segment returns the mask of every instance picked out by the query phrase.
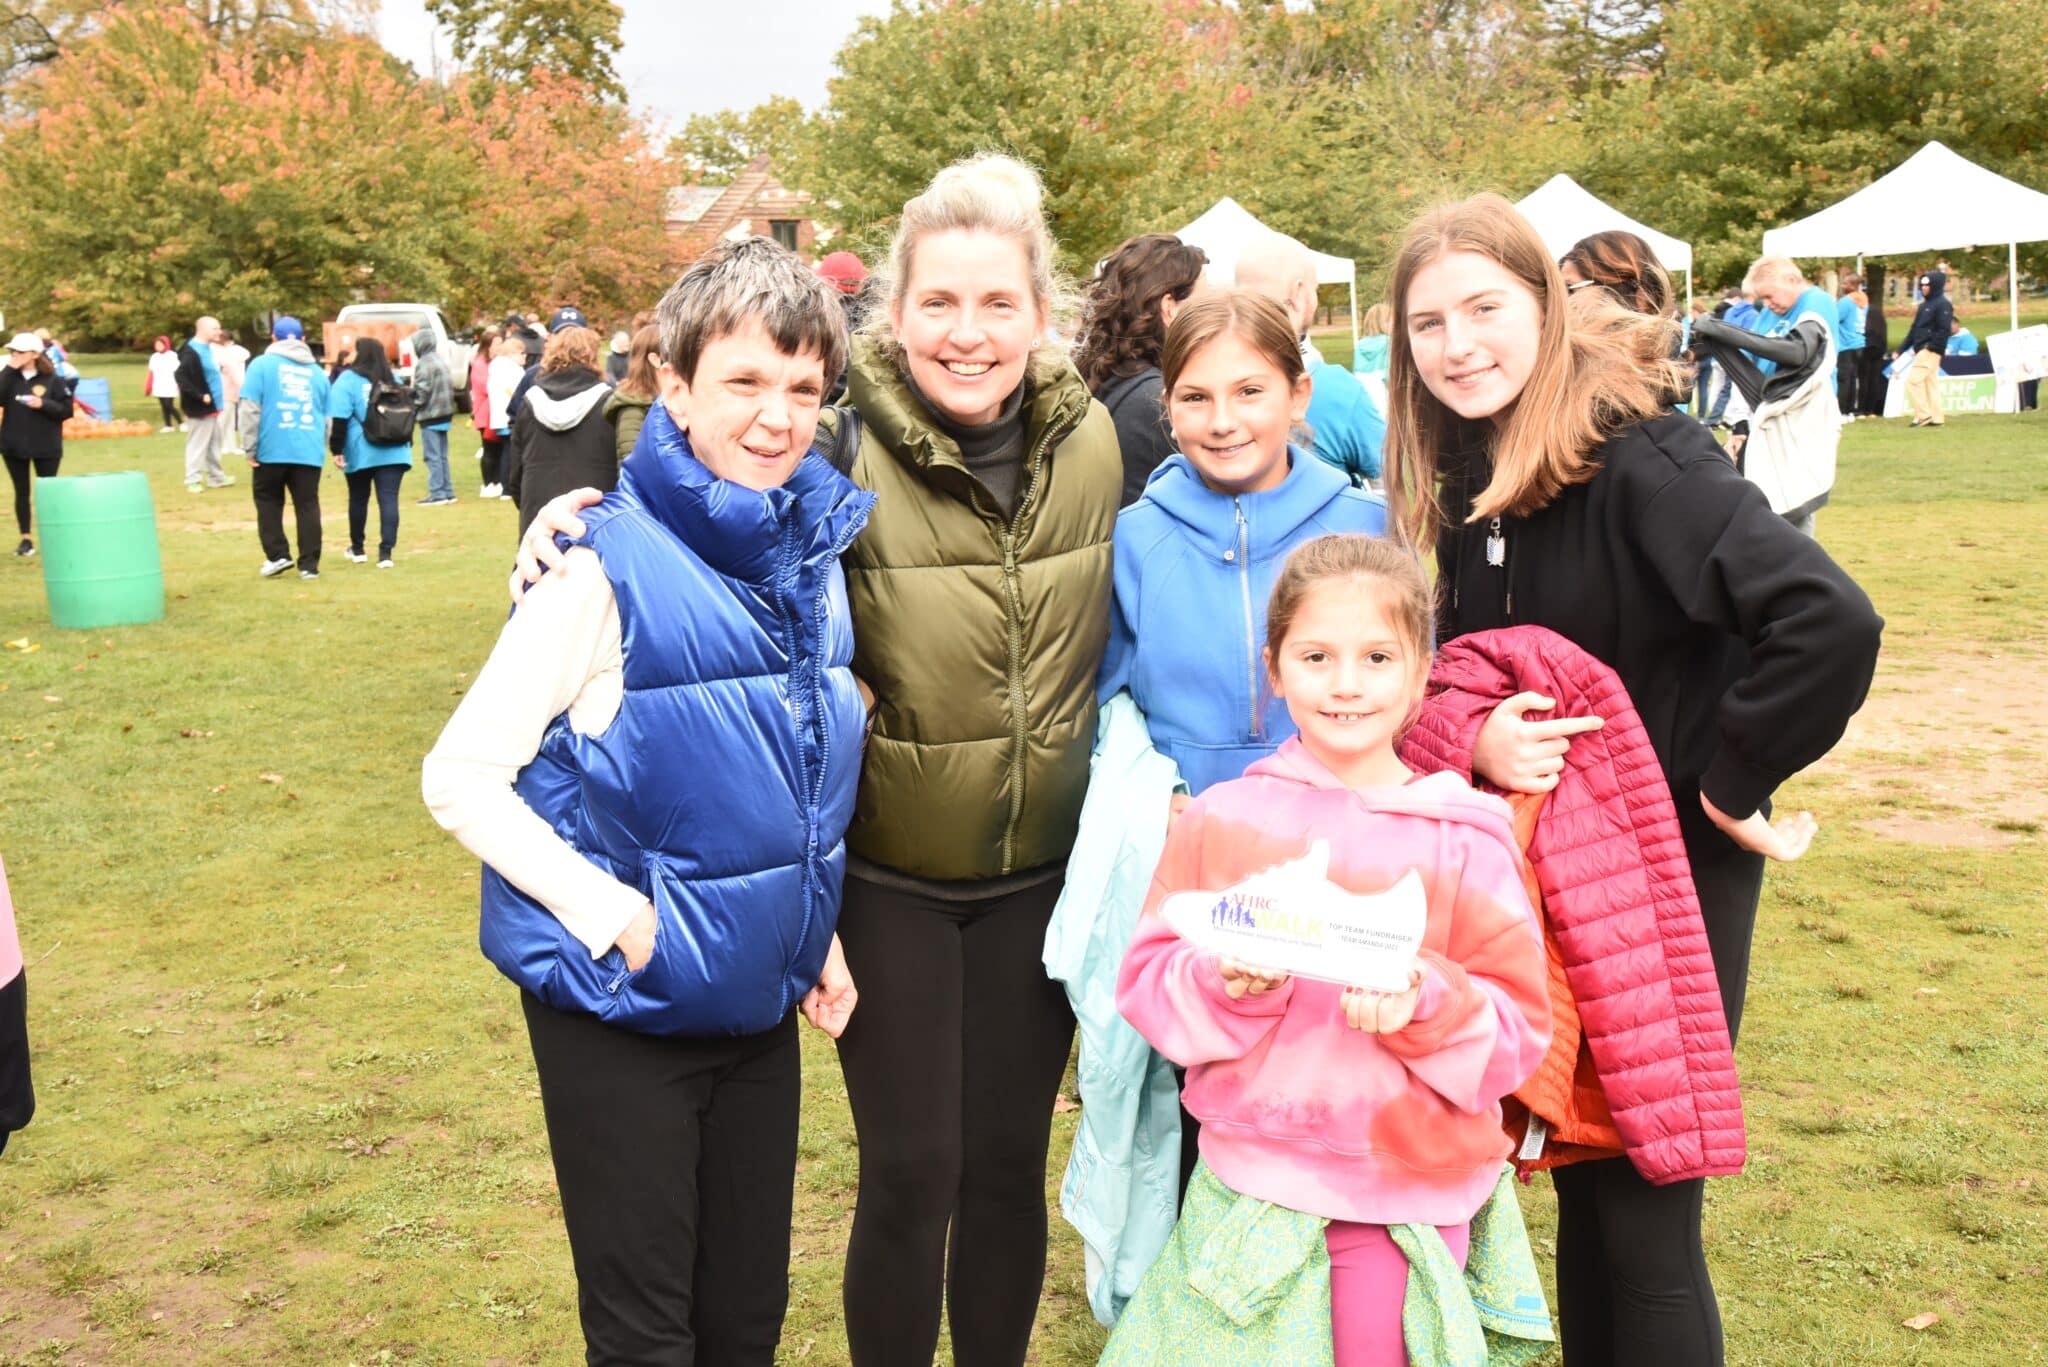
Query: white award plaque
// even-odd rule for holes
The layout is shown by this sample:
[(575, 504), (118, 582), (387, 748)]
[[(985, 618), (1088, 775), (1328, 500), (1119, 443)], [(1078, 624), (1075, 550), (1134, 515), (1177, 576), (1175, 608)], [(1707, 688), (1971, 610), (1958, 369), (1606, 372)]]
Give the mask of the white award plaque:
[(1255, 966), (1340, 985), (1396, 993), (1408, 990), (1408, 975), (1422, 943), (1428, 913), (1427, 894), (1419, 874), (1411, 868), (1384, 892), (1356, 895), (1328, 880), (1329, 843), (1318, 839), (1303, 857), (1268, 868), (1222, 891), (1192, 890), (1167, 896), (1160, 913), (1182, 938), (1204, 949)]

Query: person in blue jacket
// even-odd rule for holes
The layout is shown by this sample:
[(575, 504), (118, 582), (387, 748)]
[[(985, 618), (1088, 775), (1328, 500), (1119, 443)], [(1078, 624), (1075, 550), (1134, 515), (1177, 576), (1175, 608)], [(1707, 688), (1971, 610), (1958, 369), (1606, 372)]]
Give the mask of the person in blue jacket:
[(423, 791), (434, 818), (484, 861), (480, 939), (485, 954), (520, 990), (576, 1274), (588, 1362), (772, 1367), (786, 1306), (801, 1077), (795, 1012), (837, 1038), (856, 1001), (835, 931), (867, 714), (852, 669), (853, 633), (840, 557), (864, 527), (874, 500), (812, 446), (822, 399), (849, 354), (844, 312), (832, 288), (772, 240), (754, 238), (715, 245), (667, 293), (656, 312), (677, 390), (654, 404), (615, 490), (588, 510), (560, 568), (529, 589), (423, 767)]
[(1979, 339), (1959, 319), (1951, 318), (1951, 333), (1946, 345), (1944, 355), (1970, 356), (1978, 355), (1980, 351)]
[[(301, 579), (318, 579), (322, 545), (319, 488), (326, 448), (325, 429), (330, 401), (330, 382), (307, 346), (303, 325), (296, 318), (280, 315), (273, 321), (271, 346), (247, 366), (238, 412), (239, 434), (253, 471), (252, 484), (259, 541), (266, 560), (259, 573), (269, 579), (297, 567)], [(293, 505), (300, 552), (295, 562), (283, 528), (283, 508), (287, 492)]]
[(1836, 300), (1835, 338), (1837, 353), (1837, 373), (1836, 388), (1839, 410), (1845, 418), (1853, 419), (1860, 407), (1861, 376), (1863, 371), (1867, 301), (1861, 278), (1852, 273), (1841, 277), (1841, 295)]
[[(1126, 689), (1146, 718), (1153, 746), (1176, 764), (1189, 795), (1174, 798), (1174, 810), (1215, 783), (1238, 778), (1248, 765), (1274, 752), (1296, 730), (1285, 706), (1266, 686), (1264, 614), (1274, 579), (1293, 547), (1328, 533), (1385, 533), (1385, 502), (1287, 440), (1311, 402), (1311, 378), (1303, 363), (1293, 320), (1271, 299), (1245, 289), (1197, 299), (1177, 312), (1162, 353), (1163, 392), (1178, 451), (1155, 471), (1139, 501), (1119, 513), (1113, 539), (1114, 600), (1109, 641), (1098, 681), (1098, 698), (1105, 702)], [(1192, 1170), (1197, 1126), (1182, 1114), (1182, 1184)]]
[(412, 448), (410, 431), (402, 443), (382, 443), (371, 440), (365, 429), (370, 413), (370, 401), (378, 385), (396, 385), (382, 342), (367, 336), (357, 340), (353, 362), (333, 379), (329, 399), (329, 449), (338, 468), (343, 469), (348, 491), (349, 537), (348, 560), (364, 564), (368, 501), (374, 489), (379, 508), (378, 569), (391, 569), (399, 524), (399, 487), (411, 464)]
[(1236, 284), (1275, 301), (1289, 318), (1296, 335), (1298, 351), (1311, 381), (1311, 396), (1304, 416), (1314, 455), (1344, 472), (1355, 485), (1368, 485), (1380, 479), (1386, 422), (1367, 390), (1348, 368), (1329, 364), (1307, 337), (1316, 309), (1315, 257), (1303, 243), (1275, 232), (1250, 244), (1240, 255), (1236, 267)]

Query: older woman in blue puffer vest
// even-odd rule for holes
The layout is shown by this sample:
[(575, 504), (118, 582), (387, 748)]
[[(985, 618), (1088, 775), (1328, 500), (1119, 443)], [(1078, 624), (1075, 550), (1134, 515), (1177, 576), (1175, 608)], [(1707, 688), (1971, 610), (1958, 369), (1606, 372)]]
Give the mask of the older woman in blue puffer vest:
[(480, 942), (488, 958), (520, 988), (578, 1281), (588, 1361), (772, 1364), (785, 1307), (800, 1082), (796, 1010), (836, 1037), (855, 1001), (834, 932), (865, 724), (839, 556), (862, 530), (874, 500), (811, 448), (823, 395), (846, 363), (845, 318), (835, 296), (790, 252), (759, 238), (717, 246), (664, 297), (657, 314), (678, 393), (653, 407), (614, 492), (588, 513), (562, 569), (527, 595), (424, 766), (423, 789), (436, 818), (484, 861)]

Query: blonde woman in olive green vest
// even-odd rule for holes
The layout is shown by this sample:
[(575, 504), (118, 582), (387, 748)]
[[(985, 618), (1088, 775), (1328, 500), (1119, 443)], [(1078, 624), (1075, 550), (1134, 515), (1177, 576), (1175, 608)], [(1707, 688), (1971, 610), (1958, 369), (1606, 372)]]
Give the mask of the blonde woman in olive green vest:
[[(1047, 1223), (1044, 1189), (1051, 1114), (1075, 1026), (1062, 990), (1042, 970), (1043, 942), (1077, 826), (1095, 730), (1094, 684), (1109, 630), (1112, 531), (1124, 475), (1113, 425), (1051, 333), (1071, 297), (1057, 273), (1037, 174), (1008, 156), (986, 155), (950, 166), (906, 206), (874, 286), (879, 304), (853, 346), (846, 401), (862, 422), (853, 480), (880, 495), (864, 533), (843, 561), (856, 636), (855, 672), (872, 694), (872, 723), (853, 823), (839, 934), (861, 1003), (838, 1046), (860, 1145), (861, 1185), (846, 1266), (845, 1310), (853, 1367), (926, 1366), (935, 1356), (943, 1294), (957, 1367), (1014, 1367), (1024, 1361), (1044, 1273)], [(573, 512), (596, 497), (566, 496), (538, 514), (522, 551), (522, 574), (553, 558), (552, 532), (581, 533)], [(838, 439), (842, 415), (825, 412), (819, 442)]]

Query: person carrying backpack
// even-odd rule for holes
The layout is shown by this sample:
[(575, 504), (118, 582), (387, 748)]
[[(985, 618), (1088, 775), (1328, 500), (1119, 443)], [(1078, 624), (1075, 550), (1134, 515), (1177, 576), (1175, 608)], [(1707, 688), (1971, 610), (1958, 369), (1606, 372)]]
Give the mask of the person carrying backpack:
[(348, 559), (363, 564), (368, 503), (373, 488), (378, 501), (380, 535), (378, 569), (391, 568), (399, 522), (399, 486), (411, 463), (411, 435), (416, 413), (412, 390), (398, 383), (390, 368), (382, 342), (368, 336), (357, 340), (354, 361), (333, 381), (328, 409), (330, 423), (329, 450), (348, 485), (349, 519)]

